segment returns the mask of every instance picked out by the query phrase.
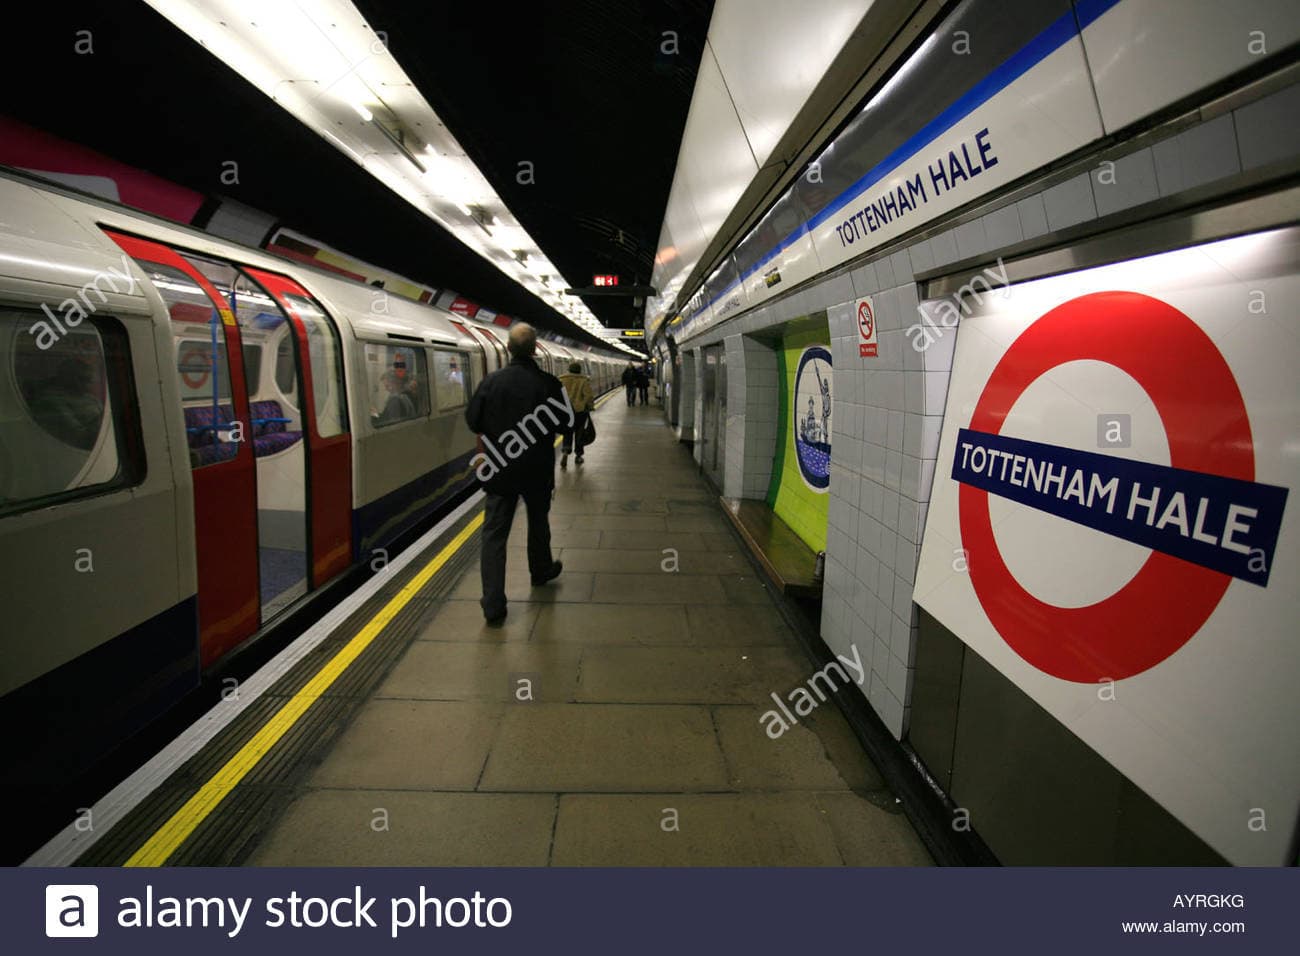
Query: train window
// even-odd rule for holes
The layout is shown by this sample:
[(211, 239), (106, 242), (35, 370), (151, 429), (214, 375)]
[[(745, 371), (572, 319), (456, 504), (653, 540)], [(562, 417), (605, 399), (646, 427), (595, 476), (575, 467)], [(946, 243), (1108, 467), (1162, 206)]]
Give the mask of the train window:
[[(276, 385), (280, 392), (287, 396), (293, 397), (293, 404), (297, 407), (296, 396), (297, 372), (294, 351), (294, 342), (290, 336), (286, 335), (280, 338), (276, 351), (275, 368), (275, 377)], [(250, 384), (250, 394), (254, 393)]]
[(260, 389), (260, 384), (262, 357), (262, 344), (251, 343), (243, 343), (242, 350), (247, 386), (250, 394), (254, 394)]
[[(293, 413), (290, 417), (296, 419), (299, 405), (296, 349), (286, 317), (274, 299), (254, 281), (232, 264), (203, 258), (194, 254), (179, 253), (217, 288), (233, 309), (244, 345), (276, 343), (274, 374), (275, 390), (261, 388), (260, 375), (250, 375), (246, 378), (249, 401), (276, 400), (281, 404), (282, 411)], [(295, 421), (288, 424), (290, 428), (299, 428)]]
[(169, 308), (176, 357), (177, 379), (184, 412), (191, 467), (195, 469), (233, 459), (238, 453), (237, 435), (226, 426), (234, 421), (224, 323), (213, 301), (196, 281), (180, 270), (154, 262), (138, 261)]
[(422, 348), (364, 343), (363, 354), (368, 386), (368, 397), (372, 424), (378, 428), (429, 416), (430, 402), (426, 355)]
[(324, 311), (315, 301), (287, 293), (284, 297), (305, 326), (307, 335), (318, 432), (322, 439), (343, 433), (347, 423), (342, 362), (337, 333)]
[[(209, 295), (189, 276), (174, 267), (139, 260), (140, 266), (148, 276), (168, 307), (171, 320), (180, 395), (185, 406), (192, 466), (196, 467), (232, 458), (236, 450), (233, 444), (221, 442), (213, 425), (233, 418), (230, 401), (230, 382), (224, 335), (220, 317)], [(201, 403), (216, 407), (216, 411), (198, 411)]]
[(225, 345), (224, 341), (218, 341), (214, 348), (210, 338), (191, 337), (188, 329), (178, 329), (173, 323), (173, 332), (182, 401), (214, 399), (212, 370), (216, 367), (217, 400), (229, 404), (230, 396), (230, 387)]
[(130, 356), (125, 329), (115, 319), (93, 316), (42, 349), (31, 331), (41, 314), (0, 308), (0, 514), (9, 514), (138, 483), (144, 472), (138, 418), (135, 414)]
[(434, 370), (434, 381), (438, 411), (446, 411), (462, 407), (468, 402), (468, 387), (467, 378), (470, 366), (468, 354), (464, 352), (451, 352), (439, 350), (433, 352)]

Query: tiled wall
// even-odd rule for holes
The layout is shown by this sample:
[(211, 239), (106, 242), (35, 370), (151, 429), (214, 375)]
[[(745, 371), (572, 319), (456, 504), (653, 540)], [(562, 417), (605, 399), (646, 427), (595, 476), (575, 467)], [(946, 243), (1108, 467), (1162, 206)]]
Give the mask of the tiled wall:
[[(828, 310), (836, 388), (822, 637), (833, 651), (847, 654), (853, 644), (871, 673), (864, 690), (875, 711), (898, 738), (906, 734), (918, 627), (911, 593), (932, 483), (955, 336), (950, 330), (922, 352), (914, 349), (904, 330), (918, 319), (918, 274), (976, 256), (993, 264), (1004, 248), (1231, 176), (1300, 156), (1300, 85), (1293, 85), (1239, 108), (1213, 116), (1149, 145), (1089, 165), (1089, 169), (1014, 202), (1008, 201), (973, 220), (881, 256), (708, 330), (686, 346), (693, 348), (725, 338), (729, 367), (726, 493), (762, 498), (771, 474), (777, 398), (763, 386), (775, 380), (775, 353), (748, 335), (823, 309)], [(869, 295), (874, 299), (879, 337), (879, 356), (861, 359), (857, 347), (855, 299)]]
[(693, 392), (694, 396), (694, 405), (693, 420), (696, 424), (693, 449), (693, 456), (697, 464), (702, 466), (705, 443), (704, 392), (703, 382), (705, 366), (705, 360), (701, 350), (696, 349), (691, 352), (693, 358), (694, 376)]
[(724, 475), (724, 495), (734, 498), (764, 498), (767, 493), (775, 456), (779, 397), (778, 366), (775, 349), (751, 337), (734, 334), (724, 339), (728, 368), (726, 469)]
[(697, 351), (682, 349), (679, 353), (682, 364), (674, 380), (676, 388), (680, 388), (678, 424), (676, 428), (677, 437), (681, 440), (694, 440), (694, 425), (697, 420), (695, 413), (697, 402)]

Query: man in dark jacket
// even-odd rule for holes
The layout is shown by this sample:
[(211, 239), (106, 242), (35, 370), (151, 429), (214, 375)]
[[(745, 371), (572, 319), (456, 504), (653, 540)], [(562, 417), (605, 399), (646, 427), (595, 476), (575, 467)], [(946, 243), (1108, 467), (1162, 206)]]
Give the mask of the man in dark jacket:
[(648, 404), (648, 391), (651, 379), (650, 366), (648, 364), (640, 367), (637, 374), (637, 386), (640, 400), (640, 404), (644, 406)]
[(635, 402), (638, 377), (634, 364), (629, 362), (627, 368), (622, 372), (621, 381), (626, 390), (627, 406), (633, 406)]
[(552, 559), (548, 514), (554, 486), (554, 437), (573, 424), (574, 416), (560, 381), (535, 364), (536, 335), (531, 326), (519, 322), (509, 330), (510, 365), (487, 376), (478, 387), (466, 410), (467, 425), (482, 437), (480, 451), (471, 461), (486, 492), (485, 516), (481, 554), (482, 607), (489, 626), (499, 626), (506, 617), (505, 570), (508, 539), (519, 496), (524, 498), (528, 522), (527, 555), (533, 586), (541, 586), (561, 574), (562, 563)]

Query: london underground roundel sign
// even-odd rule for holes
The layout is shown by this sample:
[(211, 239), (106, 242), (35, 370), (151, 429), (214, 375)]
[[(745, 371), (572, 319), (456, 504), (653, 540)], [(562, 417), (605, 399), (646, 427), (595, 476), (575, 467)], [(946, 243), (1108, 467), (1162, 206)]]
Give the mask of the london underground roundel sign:
[(804, 348), (799, 358), (792, 397), (792, 437), (798, 468), (803, 481), (814, 491), (825, 492), (829, 489), (832, 427), (832, 358), (830, 350), (820, 344)]
[[(958, 432), (952, 476), (959, 484), (958, 503), (961, 540), (968, 553), (970, 581), (991, 624), (1017, 654), (1043, 672), (1068, 681), (1087, 682), (1124, 679), (1149, 669), (1175, 653), (1200, 629), (1221, 601), (1233, 577), (1266, 585), (1287, 489), (1255, 483), (1254, 448), (1246, 408), (1234, 376), (1211, 338), (1185, 314), (1159, 299), (1133, 292), (1098, 292), (1066, 301), (1036, 320), (1012, 343), (991, 373), (966, 427)], [(999, 432), (1014, 403), (1036, 379), (1056, 366), (1081, 359), (1107, 363), (1129, 374), (1151, 397), (1167, 434), (1169, 467), (1004, 436)], [(1153, 549), (1132, 580), (1109, 597), (1084, 607), (1060, 607), (1036, 598), (1012, 575), (995, 541), (989, 505), (990, 492)]]

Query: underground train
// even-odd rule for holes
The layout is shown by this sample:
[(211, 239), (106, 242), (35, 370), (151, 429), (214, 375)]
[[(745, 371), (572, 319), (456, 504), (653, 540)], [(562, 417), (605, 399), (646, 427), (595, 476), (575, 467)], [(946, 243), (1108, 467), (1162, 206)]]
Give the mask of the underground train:
[[(13, 778), (75, 777), (112, 747), (165, 712), (218, 666), (352, 568), (382, 566), (388, 548), (473, 484), (474, 436), (463, 421), (466, 403), (482, 377), (506, 363), (505, 330), (128, 209), (7, 174), (0, 175), (0, 565), (5, 615), (0, 711), (4, 728), (41, 728), (32, 734), (5, 733)], [(611, 355), (539, 340), (539, 364), (557, 375), (576, 359), (590, 375), (597, 394), (613, 387), (624, 363)]]

